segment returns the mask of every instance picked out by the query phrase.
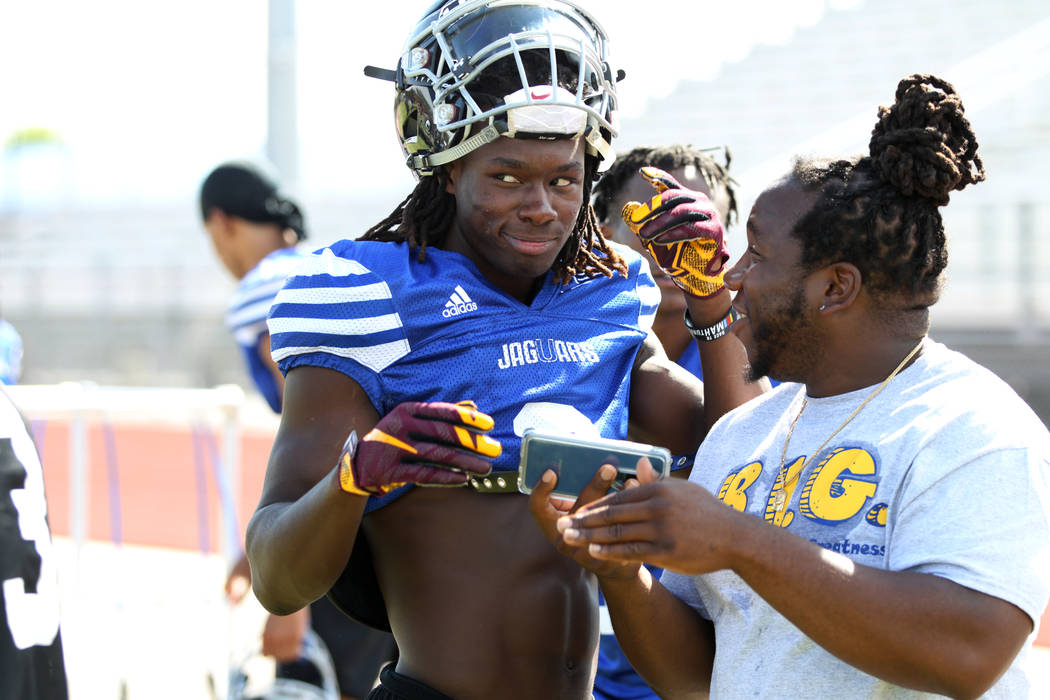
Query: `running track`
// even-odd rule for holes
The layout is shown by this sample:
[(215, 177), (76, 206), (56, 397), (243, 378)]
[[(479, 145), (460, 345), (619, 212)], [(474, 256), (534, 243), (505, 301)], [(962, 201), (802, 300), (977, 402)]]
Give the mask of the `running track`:
[[(220, 497), (208, 438), (183, 426), (163, 427), (96, 423), (89, 426), (89, 500), (87, 539), (182, 549), (220, 552), (222, 532)], [(54, 535), (70, 536), (69, 425), (63, 421), (32, 422), (42, 456), (50, 524)], [(241, 536), (259, 495), (272, 440), (271, 432), (247, 429), (242, 432), (240, 487), (237, 491), (237, 523)], [(1050, 646), (1050, 608), (1044, 613), (1037, 644)], [(211, 444), (217, 443), (222, 437), (212, 428)]]

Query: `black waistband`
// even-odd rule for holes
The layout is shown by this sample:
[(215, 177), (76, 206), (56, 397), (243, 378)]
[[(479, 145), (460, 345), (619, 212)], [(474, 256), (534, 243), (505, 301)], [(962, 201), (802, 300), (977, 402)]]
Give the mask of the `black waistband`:
[(407, 700), (455, 700), (421, 682), (398, 673), (394, 669), (396, 664), (392, 663), (384, 667), (380, 674), (380, 682), (381, 688), (386, 690), (398, 697)]

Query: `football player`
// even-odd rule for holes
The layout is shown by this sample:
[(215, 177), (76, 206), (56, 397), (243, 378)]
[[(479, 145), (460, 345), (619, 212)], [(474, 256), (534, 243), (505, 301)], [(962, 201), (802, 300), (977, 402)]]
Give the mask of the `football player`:
[[(256, 163), (229, 162), (216, 167), (203, 181), (199, 195), (201, 216), (220, 260), (238, 283), (226, 317), (227, 326), (242, 351), (247, 368), (257, 388), (275, 412), (281, 411), (283, 378), (271, 358), (266, 318), (276, 293), (306, 254), (295, 245), (306, 237), (304, 218), (297, 204), (279, 191), (275, 179)], [(332, 657), (343, 698), (362, 698), (370, 691), (381, 665), (397, 656), (392, 636), (350, 621), (324, 598), (291, 616), (268, 616), (264, 627), (262, 651), (278, 660), (277, 679), (308, 679), (318, 675), (311, 670), (317, 665), (303, 655), (303, 644), (307, 627), (312, 627)], [(235, 602), (243, 596), (252, 580), (247, 558), (242, 556), (232, 569), (225, 586), (228, 594)]]
[(60, 629), (59, 593), (55, 558), (48, 523), (42, 468), (37, 450), (22, 418), (6, 393), (0, 391), (0, 698), (17, 698), (27, 700), (64, 700), (68, 695)]
[[(646, 256), (645, 246), (620, 215), (627, 202), (649, 199), (652, 195), (652, 184), (639, 173), (641, 167), (654, 166), (668, 173), (684, 186), (703, 194), (711, 200), (724, 227), (728, 228), (737, 216), (734, 184), (729, 174), (729, 153), (726, 149), (724, 165), (714, 159), (710, 150), (687, 145), (677, 144), (664, 147), (640, 146), (618, 155), (615, 161), (594, 186), (593, 207), (605, 238), (628, 246)], [(691, 335), (682, 320), (687, 304), (685, 296), (670, 276), (649, 258), (652, 273), (662, 295), (653, 323), (653, 330), (668, 356), (699, 378), (703, 378), (699, 350), (700, 342)], [(617, 642), (603, 597), (599, 593), (601, 634), (594, 688), (595, 700), (657, 700), (657, 696), (633, 668)], [(689, 469), (677, 469), (672, 473), (677, 477), (688, 478)], [(650, 573), (657, 579), (661, 572), (660, 568), (648, 566)], [(640, 440), (646, 438), (631, 431), (630, 438)]]
[[(727, 254), (709, 202), (695, 200), (686, 208), (709, 223), (673, 245), (690, 249), (689, 267), (676, 271), (694, 292), (689, 307), (695, 326), (719, 335), (704, 347), (705, 373), (727, 377), (719, 389), (705, 392), (697, 379), (667, 359), (650, 328), (660, 295), (641, 256), (603, 238), (589, 202), (591, 184), (611, 154), (619, 73), (610, 62), (606, 34), (591, 15), (569, 1), (444, 0), (433, 5), (412, 31), (396, 70), (366, 69), (370, 75), (394, 81), (396, 129), (409, 167), (420, 178), (417, 187), (388, 217), (360, 236), (314, 253), (279, 293), (269, 319), (273, 356), (285, 376), (284, 412), (269, 463), (262, 497), (247, 532), (257, 597), (274, 613), (288, 614), (326, 594), (356, 618), (393, 631), (401, 653), (398, 663), (385, 667), (370, 698), (590, 698), (598, 633), (595, 578), (551, 545), (530, 516), (528, 499), (515, 490), (520, 437), (527, 428), (623, 439), (630, 417), (676, 455), (690, 455), (716, 417), (760, 391), (743, 379), (744, 348), (720, 330), (731, 305), (718, 277)], [(602, 469), (580, 499), (592, 499), (609, 488), (615, 475)], [(557, 511), (538, 513), (542, 526), (553, 530)]]

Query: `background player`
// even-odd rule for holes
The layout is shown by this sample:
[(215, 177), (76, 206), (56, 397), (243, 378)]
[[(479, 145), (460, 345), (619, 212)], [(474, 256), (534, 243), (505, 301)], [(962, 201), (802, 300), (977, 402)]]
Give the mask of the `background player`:
[[(220, 261), (239, 282), (226, 317), (227, 324), (241, 350), (254, 383), (274, 412), (281, 412), (283, 377), (270, 357), (270, 341), (265, 321), (274, 297), (306, 255), (295, 245), (306, 237), (304, 217), (296, 203), (280, 193), (275, 180), (258, 165), (246, 162), (229, 162), (216, 167), (203, 181), (200, 191), (200, 213)], [(391, 635), (371, 629), (345, 618), (327, 599), (320, 599), (308, 608), (286, 616), (268, 615), (264, 628), (262, 652), (278, 659), (277, 677), (316, 681), (316, 666), (301, 652), (305, 631), (311, 626), (318, 634), (332, 657), (343, 698), (362, 698), (372, 688), (381, 664), (397, 656)], [(243, 555), (233, 568), (225, 586), (228, 594), (235, 602), (241, 599), (252, 581), (247, 557)]]
[(56, 565), (48, 523), (42, 466), (35, 446), (25, 423), (6, 393), (0, 390), (0, 698), (16, 698), (28, 700), (64, 700), (68, 695), (60, 627), (59, 594)]
[[(676, 454), (689, 453), (720, 414), (758, 391), (742, 381), (743, 350), (730, 335), (709, 344), (712, 373), (736, 379), (704, 393), (695, 378), (667, 359), (649, 327), (659, 298), (641, 256), (603, 240), (589, 203), (590, 186), (612, 136), (616, 72), (609, 66), (605, 35), (594, 19), (568, 2), (490, 4), (479, 1), (436, 3), (414, 30), (396, 71), (369, 70), (395, 80), (397, 128), (410, 166), (422, 178), (414, 193), (359, 241), (344, 241), (314, 255), (279, 294), (269, 320), (275, 358), (286, 375), (285, 405), (259, 508), (249, 524), (248, 548), (260, 600), (273, 612), (292, 612), (327, 592), (357, 616), (392, 626), (401, 654), (395, 670), (387, 666), (373, 697), (590, 698), (597, 634), (594, 578), (550, 546), (527, 514), (527, 500), (514, 489), (520, 433), (530, 426), (623, 438), (629, 415)], [(728, 295), (715, 288), (689, 305), (699, 325), (715, 324), (729, 311)], [(709, 215), (707, 258), (724, 262), (721, 226)], [(417, 489), (414, 484), (465, 484), (469, 487)], [(613, 478), (603, 473), (591, 490), (604, 491)]]
[[(702, 149), (689, 145), (676, 144), (662, 147), (641, 146), (619, 155), (611, 166), (594, 185), (593, 206), (603, 233), (609, 239), (628, 246), (650, 258), (643, 245), (619, 214), (627, 202), (649, 200), (653, 194), (652, 185), (638, 173), (643, 166), (653, 166), (670, 174), (685, 188), (704, 194), (713, 204), (724, 228), (728, 230), (737, 218), (735, 185), (729, 173), (730, 157), (728, 149), (724, 149), (725, 163), (720, 165), (712, 156), (712, 149)], [(698, 377), (703, 378), (697, 343), (682, 321), (687, 299), (658, 264), (650, 267), (661, 293), (661, 300), (653, 325), (653, 329), (669, 357)]]
[[(638, 172), (643, 166), (654, 166), (672, 175), (683, 187), (703, 194), (711, 201), (723, 226), (728, 229), (737, 217), (735, 192), (729, 172), (730, 153), (725, 149), (725, 165), (720, 164), (711, 157), (710, 149), (700, 149), (690, 145), (677, 144), (664, 147), (641, 146), (622, 154), (594, 185), (593, 206), (605, 238), (629, 246), (655, 263), (637, 236), (622, 218), (621, 213), (627, 202), (649, 200), (653, 194), (653, 185)], [(683, 323), (683, 315), (687, 305), (687, 298), (666, 272), (656, 263), (649, 266), (662, 295), (653, 323), (653, 330), (670, 358), (699, 378), (703, 378), (698, 343)], [(601, 634), (594, 687), (595, 700), (655, 700), (657, 696), (631, 666), (615, 638), (604, 599), (599, 592)], [(689, 469), (673, 471), (675, 477), (688, 478)], [(659, 578), (662, 569), (647, 565), (652, 576)]]

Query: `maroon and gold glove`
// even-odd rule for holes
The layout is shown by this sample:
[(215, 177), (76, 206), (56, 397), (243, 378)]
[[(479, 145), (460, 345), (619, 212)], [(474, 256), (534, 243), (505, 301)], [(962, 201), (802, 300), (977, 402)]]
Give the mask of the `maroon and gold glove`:
[(628, 202), (620, 213), (628, 227), (636, 234), (655, 260), (677, 285), (688, 294), (701, 298), (713, 296), (724, 288), (724, 266), (730, 257), (724, 241), (724, 231), (713, 204), (702, 192), (686, 189), (668, 173), (655, 167), (647, 166), (640, 169), (639, 173), (655, 187), (659, 193), (646, 203)]
[(380, 420), (371, 431), (358, 441), (355, 431), (350, 434), (339, 460), (340, 485), (344, 491), (360, 495), (381, 495), (408, 483), (431, 485), (456, 485), (464, 483), (473, 476), (488, 474), (491, 470), (490, 460), (500, 456), (502, 445), (484, 434), (493, 428), (494, 422), (489, 415), (479, 412), (474, 402), (464, 401), (456, 404), (441, 402), (426, 403), (410, 402), (402, 403)]

